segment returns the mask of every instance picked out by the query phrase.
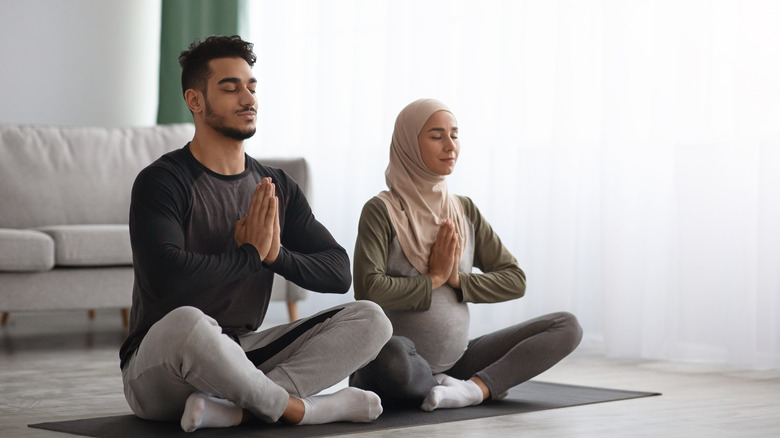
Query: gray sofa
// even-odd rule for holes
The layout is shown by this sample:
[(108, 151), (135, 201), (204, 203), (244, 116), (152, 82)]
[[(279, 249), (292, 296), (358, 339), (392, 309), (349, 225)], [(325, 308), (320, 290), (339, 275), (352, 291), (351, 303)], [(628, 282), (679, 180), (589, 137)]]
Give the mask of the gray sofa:
[[(182, 147), (192, 138), (194, 126), (189, 124), (125, 128), (70, 127), (0, 124), (0, 310), (4, 324), (9, 312), (114, 308), (121, 309), (125, 324), (131, 300), (133, 279), (132, 258), (127, 225), (131, 187), (136, 176), (141, 169), (168, 151)], [(309, 191), (309, 176), (307, 164), (303, 158), (277, 159), (260, 159), (265, 164), (282, 168), (300, 184), (305, 193)], [(291, 319), (297, 319), (296, 301), (305, 298), (307, 292), (277, 276), (271, 300), (287, 301)]]

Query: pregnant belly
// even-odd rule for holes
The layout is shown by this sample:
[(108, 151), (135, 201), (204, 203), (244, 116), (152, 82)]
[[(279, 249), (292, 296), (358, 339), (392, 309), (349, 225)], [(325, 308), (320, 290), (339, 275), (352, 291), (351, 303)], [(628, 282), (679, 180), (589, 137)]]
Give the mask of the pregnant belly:
[(466, 349), (468, 342), (469, 320), (469, 312), (467, 304), (458, 301), (455, 291), (450, 286), (445, 285), (433, 291), (431, 306), (428, 311), (385, 311), (393, 325), (394, 335), (407, 337), (414, 342), (417, 353), (428, 361), (434, 373), (446, 371), (458, 361)]

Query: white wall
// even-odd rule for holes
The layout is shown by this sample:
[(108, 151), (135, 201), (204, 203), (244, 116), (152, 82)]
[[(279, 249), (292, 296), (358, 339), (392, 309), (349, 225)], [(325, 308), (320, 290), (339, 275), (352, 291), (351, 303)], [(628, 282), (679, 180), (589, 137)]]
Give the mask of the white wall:
[(156, 123), (157, 109), (161, 0), (0, 0), (0, 123), (37, 123), (67, 125), (125, 126), (132, 125), (150, 125)]
[[(529, 277), (525, 298), (504, 303), (471, 305), (471, 335), (478, 335), (551, 311), (568, 310), (578, 315), (588, 341), (601, 344), (609, 355), (662, 359), (719, 362), (742, 367), (780, 367), (780, 123), (780, 1), (700, 0), (541, 1), (537, 0), (258, 0), (250, 2), (251, 40), (256, 43), (260, 123), (250, 151), (258, 156), (303, 155), (312, 165), (313, 211), (349, 253), (354, 248), (360, 211), (365, 201), (382, 189), (393, 123), (402, 106), (420, 97), (434, 97), (446, 102), (458, 117), (462, 150), (456, 170), (448, 179), (451, 192), (470, 196)], [(312, 294), (300, 307), (304, 316), (352, 296)]]

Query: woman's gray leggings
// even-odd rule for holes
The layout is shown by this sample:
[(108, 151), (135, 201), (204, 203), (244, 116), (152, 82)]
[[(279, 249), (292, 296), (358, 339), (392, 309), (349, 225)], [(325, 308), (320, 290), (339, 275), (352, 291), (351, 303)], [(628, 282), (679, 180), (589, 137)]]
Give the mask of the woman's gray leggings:
[[(443, 373), (456, 378), (465, 380), (475, 376), (481, 379), (489, 389), (491, 395), (499, 394), (546, 371), (573, 351), (578, 345), (582, 337), (582, 330), (575, 316), (565, 311), (542, 316), (471, 340), (464, 354), (455, 365)], [(350, 385), (375, 392), (381, 397), (384, 405), (420, 405), (432, 388), (437, 385), (427, 361), (416, 353), (413, 342), (402, 336), (393, 336), (383, 348), (375, 360), (350, 376)]]

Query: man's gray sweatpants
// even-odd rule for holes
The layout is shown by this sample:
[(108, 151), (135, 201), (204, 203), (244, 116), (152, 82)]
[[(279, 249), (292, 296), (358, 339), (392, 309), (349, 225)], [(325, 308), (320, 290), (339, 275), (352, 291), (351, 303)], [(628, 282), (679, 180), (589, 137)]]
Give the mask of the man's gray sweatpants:
[(181, 307), (172, 311), (151, 327), (136, 352), (122, 370), (125, 396), (134, 413), (144, 419), (167, 421), (180, 420), (187, 399), (195, 391), (231, 401), (266, 422), (275, 422), (281, 417), (291, 396), (308, 397), (341, 381), (354, 371), (373, 360), (392, 334), (392, 326), (380, 307), (370, 301), (357, 301), (338, 306), (301, 320), (241, 336), (237, 342), (223, 333), (216, 321), (195, 307)]

